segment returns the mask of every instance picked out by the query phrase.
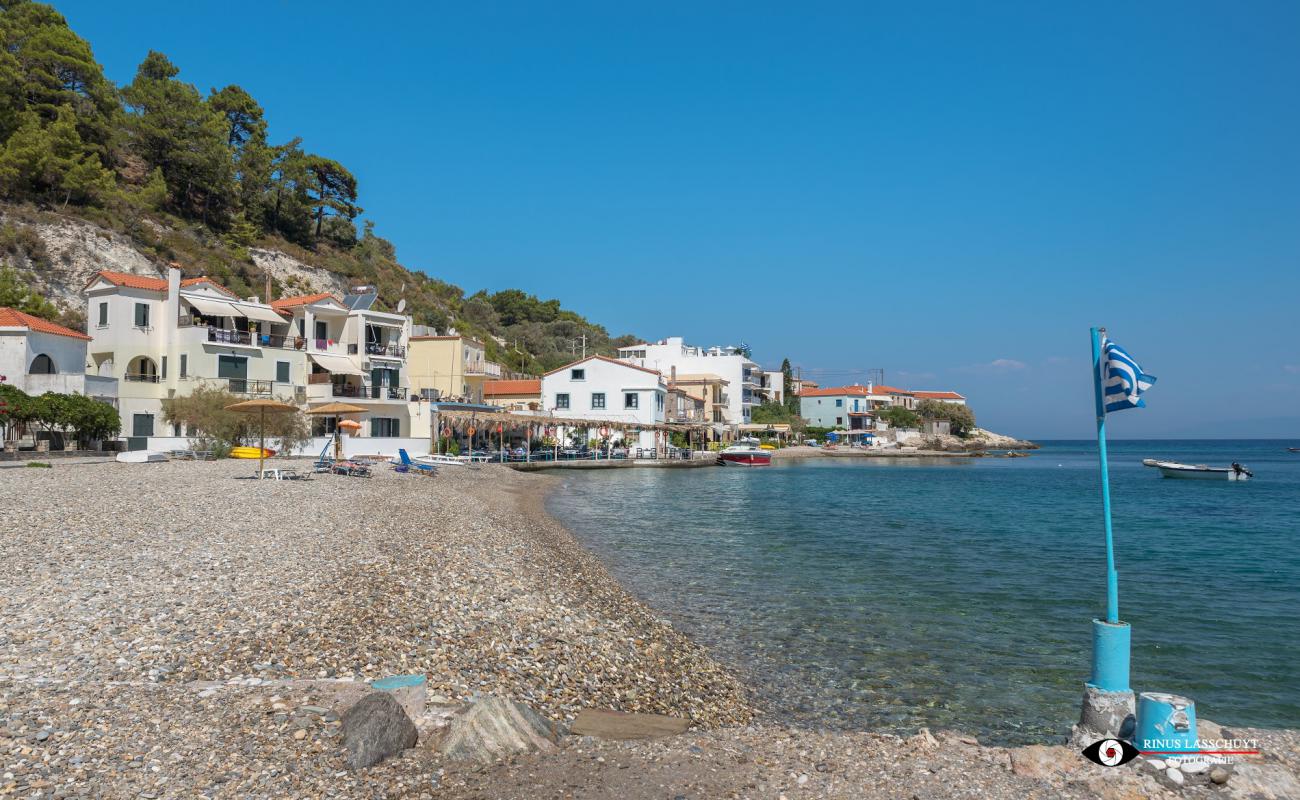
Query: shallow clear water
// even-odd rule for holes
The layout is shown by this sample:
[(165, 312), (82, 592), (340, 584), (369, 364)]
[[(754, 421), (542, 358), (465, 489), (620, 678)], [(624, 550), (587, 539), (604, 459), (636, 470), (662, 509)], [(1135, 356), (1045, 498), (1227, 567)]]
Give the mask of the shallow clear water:
[[(1090, 620), (1105, 613), (1104, 551), (1095, 442), (1053, 442), (1026, 459), (816, 460), (781, 462), (768, 469), (622, 470), (568, 474), (548, 506), (637, 595), (748, 678), (777, 718), (819, 726), (911, 731), (921, 726), (958, 728), (1015, 742), (1038, 741), (1069, 731), (1090, 665)], [(1111, 468), (1122, 618), (1132, 624), (1134, 689), (1178, 692), (1196, 699), (1200, 715), (1225, 724), (1300, 727), (1300, 454), (1286, 453), (1287, 441), (1112, 442)], [(1225, 465), (1236, 459), (1256, 471), (1256, 480), (1243, 484), (1170, 480), (1139, 464), (1144, 456)]]

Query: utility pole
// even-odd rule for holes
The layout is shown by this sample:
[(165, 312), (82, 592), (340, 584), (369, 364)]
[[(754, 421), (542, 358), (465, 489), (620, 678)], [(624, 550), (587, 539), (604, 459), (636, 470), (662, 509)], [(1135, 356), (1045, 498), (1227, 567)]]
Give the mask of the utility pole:
[(587, 338), (585, 333), (581, 335), (582, 349), (582, 356), (585, 360), (586, 352)]

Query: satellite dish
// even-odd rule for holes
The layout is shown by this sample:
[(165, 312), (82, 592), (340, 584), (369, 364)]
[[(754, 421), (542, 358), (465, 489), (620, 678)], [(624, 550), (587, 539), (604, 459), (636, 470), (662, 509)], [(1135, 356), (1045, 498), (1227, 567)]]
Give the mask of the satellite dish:
[(406, 306), (406, 299), (402, 297), (399, 301), (397, 305), (396, 310), (399, 314), (403, 312)]

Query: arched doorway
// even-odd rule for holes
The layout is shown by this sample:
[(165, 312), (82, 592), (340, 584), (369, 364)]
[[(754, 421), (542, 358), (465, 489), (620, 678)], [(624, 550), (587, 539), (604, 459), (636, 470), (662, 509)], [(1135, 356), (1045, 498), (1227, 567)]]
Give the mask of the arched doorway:
[(158, 371), (157, 364), (151, 359), (146, 356), (138, 356), (129, 362), (125, 377), (127, 381), (158, 383)]
[(31, 363), (29, 370), (29, 374), (38, 375), (51, 375), (57, 373), (57, 369), (55, 364), (49, 355), (43, 353), (36, 356)]

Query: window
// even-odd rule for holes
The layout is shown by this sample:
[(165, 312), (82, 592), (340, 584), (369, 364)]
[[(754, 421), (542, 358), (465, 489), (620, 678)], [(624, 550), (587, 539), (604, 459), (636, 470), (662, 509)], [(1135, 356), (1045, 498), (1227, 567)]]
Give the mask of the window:
[(371, 419), (371, 437), (395, 437), (400, 436), (400, 424), (398, 418), (385, 418), (375, 417)]
[(571, 372), (571, 380), (578, 381), (585, 380), (585, 369), (572, 369)]
[(325, 341), (328, 338), (327, 333), (327, 325), (325, 321), (319, 320), (314, 320), (314, 337), (319, 340)]
[(167, 378), (168, 360), (168, 356), (164, 355), (161, 358), (160, 378), (164, 380)]
[(144, 328), (149, 328), (149, 305), (145, 303), (136, 303), (134, 308), (135, 312), (134, 321), (135, 327)]
[(591, 409), (606, 409), (606, 394), (602, 392), (603, 393), (592, 393), (591, 398)]
[(135, 437), (150, 437), (154, 435), (154, 415), (137, 413), (133, 415), (133, 431), (132, 435)]
[(558, 409), (566, 409), (570, 408), (570, 395), (567, 393), (556, 393), (556, 402), (555, 407)]
[(835, 402), (835, 408), (839, 408), (843, 407), (844, 402), (842, 398), (837, 398)]
[(243, 378), (247, 377), (247, 359), (234, 356), (218, 355), (218, 378)]
[(665, 403), (665, 399), (664, 395), (656, 393), (656, 404), (657, 410), (662, 411), (664, 410)]
[(179, 373), (179, 378), (187, 378), (188, 354), (180, 354)]
[(277, 361), (276, 380), (277, 382), (286, 384), (290, 383), (290, 362), (282, 361)]
[(106, 302), (100, 302), (98, 308), (98, 327), (106, 327), (108, 324), (108, 303)]
[(624, 393), (624, 405), (625, 409), (635, 409), (639, 408), (639, 394), (634, 392)]
[(842, 417), (837, 417), (835, 419), (836, 421), (836, 425), (842, 425)]

